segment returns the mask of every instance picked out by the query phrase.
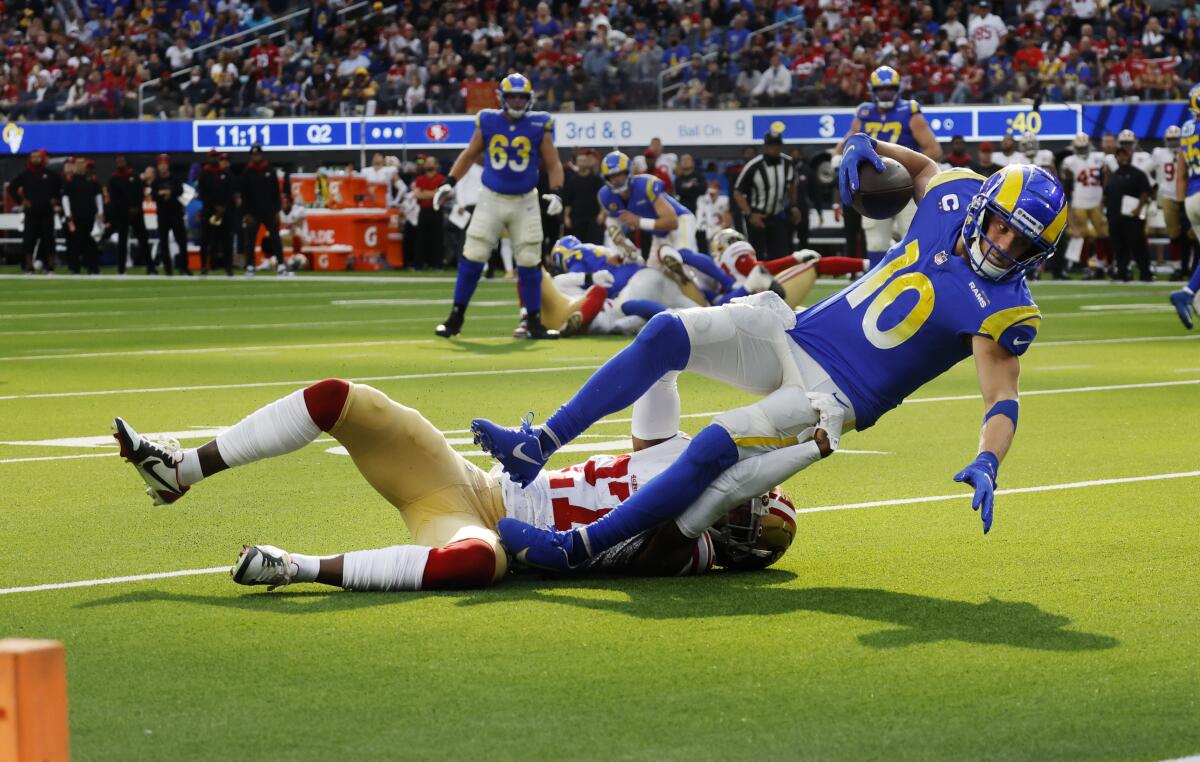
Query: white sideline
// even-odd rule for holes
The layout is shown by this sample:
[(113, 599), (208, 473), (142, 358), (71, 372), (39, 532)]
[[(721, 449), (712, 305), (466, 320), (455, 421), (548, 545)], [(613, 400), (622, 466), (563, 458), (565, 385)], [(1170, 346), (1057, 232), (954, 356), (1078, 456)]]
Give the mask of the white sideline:
[[(431, 322), (432, 318), (426, 317), (409, 317), (345, 320), (328, 320), (301, 322), (238, 324), (163, 325), (137, 327), (136, 332), (224, 331), (250, 329), (315, 328), (334, 326), (343, 326), (397, 324), (420, 322)], [(77, 328), (34, 330), (0, 331), (0, 338), (14, 336), (59, 335), (130, 333), (133, 329), (127, 326), (103, 328)], [(472, 321), (507, 319), (511, 320), (515, 317), (511, 310), (507, 310), (503, 315), (482, 315), (472, 314)]]
[[(47, 584), (0, 589), (0, 595), (95, 586), (176, 577), (219, 573), (228, 571), (228, 566), (196, 569)], [(1149, 481), (1196, 477), (1200, 477), (1200, 471), (1185, 472), (1118, 478), (999, 490), (996, 495), (1017, 494), (1074, 489)], [(972, 493), (964, 492), (953, 495), (944, 495), (804, 508), (796, 510), (799, 514), (891, 506), (898, 506), (952, 500), (968, 500)]]

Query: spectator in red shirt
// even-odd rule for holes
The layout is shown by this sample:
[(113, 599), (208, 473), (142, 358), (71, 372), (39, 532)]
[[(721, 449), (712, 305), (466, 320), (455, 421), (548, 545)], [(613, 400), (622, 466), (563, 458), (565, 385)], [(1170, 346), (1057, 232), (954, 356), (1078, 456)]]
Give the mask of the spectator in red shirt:
[(432, 203), (435, 192), (445, 181), (445, 176), (440, 172), (437, 160), (433, 157), (424, 157), (424, 171), (413, 180), (412, 187), (420, 208), (414, 245), (406, 254), (406, 261), (411, 262), (414, 270), (439, 268), (444, 266), (442, 226), (443, 222), (441, 210), (433, 210)]
[(279, 77), (281, 73), (281, 65), (280, 48), (270, 41), (268, 35), (260, 34), (257, 43), (249, 52), (249, 58), (255, 62), (257, 69), (256, 75), (259, 79), (264, 76)]
[(1039, 44), (1039, 38), (1033, 36), (1025, 37), (1025, 47), (1017, 51), (1013, 59), (1014, 65), (1018, 72), (1037, 74), (1045, 60), (1045, 55)]

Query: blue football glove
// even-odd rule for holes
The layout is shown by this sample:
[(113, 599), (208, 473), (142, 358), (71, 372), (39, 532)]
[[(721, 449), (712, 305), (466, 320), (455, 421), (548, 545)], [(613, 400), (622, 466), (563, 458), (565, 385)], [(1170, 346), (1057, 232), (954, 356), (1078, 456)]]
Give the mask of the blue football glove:
[(848, 206), (852, 204), (852, 196), (859, 188), (859, 164), (863, 162), (870, 162), (878, 172), (884, 172), (884, 165), (882, 159), (875, 149), (877, 141), (866, 134), (859, 132), (847, 139), (843, 147), (842, 159), (839, 168), (839, 189), (843, 203)]
[(988, 451), (980, 453), (974, 461), (954, 476), (954, 481), (969, 484), (975, 489), (972, 505), (973, 509), (980, 511), (984, 535), (990, 530), (993, 518), (994, 497), (999, 461), (996, 455)]

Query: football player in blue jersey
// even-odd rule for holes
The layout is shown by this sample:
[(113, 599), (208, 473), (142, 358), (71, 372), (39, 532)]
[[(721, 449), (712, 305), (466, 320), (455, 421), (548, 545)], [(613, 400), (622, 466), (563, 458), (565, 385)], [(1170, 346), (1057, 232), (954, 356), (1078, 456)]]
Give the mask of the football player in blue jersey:
[(449, 338), (461, 332), (466, 309), (486, 265), (503, 232), (507, 230), (514, 249), (520, 295), (528, 313), (527, 329), (528, 338), (545, 339), (558, 338), (558, 332), (543, 327), (540, 314), (542, 268), (541, 263), (542, 228), (537, 189), (540, 168), (544, 163), (551, 191), (543, 196), (548, 214), (557, 215), (562, 212), (561, 190), (564, 180), (563, 168), (553, 141), (553, 117), (546, 112), (532, 111), (533, 93), (529, 79), (519, 74), (510, 74), (502, 80), (499, 94), (503, 109), (485, 109), (477, 115), (475, 133), (450, 170), (445, 184), (437, 189), (432, 203), (436, 210), (453, 194), (453, 187), (481, 155), (485, 155), (481, 195), (466, 232), (466, 239), (459, 262), (451, 314), (436, 330), (437, 335)]
[[(863, 131), (875, 139), (897, 144), (922, 153), (935, 161), (941, 161), (942, 151), (916, 99), (900, 99), (900, 76), (892, 67), (880, 66), (870, 75), (869, 86), (873, 101), (859, 104), (846, 137), (834, 150), (835, 157), (842, 155), (849, 137)], [(914, 204), (910, 204), (891, 220), (862, 219), (869, 263), (872, 268), (878, 263), (894, 241), (903, 237), (912, 221), (916, 208)]]
[(651, 174), (631, 174), (631, 163), (627, 155), (619, 151), (611, 151), (601, 161), (601, 174), (606, 183), (597, 194), (599, 202), (608, 219), (609, 236), (618, 242), (622, 237), (621, 226), (648, 232), (653, 235), (648, 263), (651, 267), (667, 269), (681, 279), (685, 278), (682, 265), (687, 265), (710, 281), (700, 284), (708, 291), (718, 293), (732, 289), (735, 282), (717, 266), (710, 257), (698, 253), (696, 239), (696, 219), (690, 210), (667, 192), (661, 179)]
[[(1188, 98), (1191, 117), (1182, 127), (1176, 164), (1176, 183), (1177, 197), (1184, 200), (1184, 208), (1193, 230), (1200, 236), (1200, 83), (1190, 89)], [(1184, 326), (1189, 330), (1193, 328), (1193, 313), (1200, 313), (1200, 265), (1197, 265), (1185, 287), (1171, 294), (1169, 298)]]
[(1017, 426), (1020, 359), (1036, 338), (1041, 317), (1024, 279), (1052, 254), (1067, 222), (1067, 204), (1062, 186), (1054, 175), (1031, 165), (1010, 165), (988, 179), (962, 168), (941, 172), (932, 158), (859, 132), (846, 141), (840, 173), (841, 196), (847, 203), (858, 186), (861, 163), (882, 169), (882, 156), (898, 160), (911, 174), (918, 213), (903, 239), (862, 279), (804, 311), (794, 312), (768, 291), (724, 306), (656, 315), (632, 343), (602, 366), (573, 397), (539, 427), (504, 428), (482, 418), (471, 422), (477, 441), (521, 484), (535, 477), (550, 454), (600, 419), (626, 407), (661, 379), (686, 369), (764, 397), (756, 403), (718, 415), (656, 482), (641, 489), (619, 508), (582, 531), (548, 532), (517, 522), (501, 522), (498, 530), (510, 553), (548, 569), (568, 568), (640, 530), (673, 519), (734, 463), (753, 463), (742, 478), (776, 484), (837, 449), (837, 438), (816, 436), (827, 413), (809, 395), (829, 395), (841, 405), (847, 429), (865, 430), (914, 391), (967, 357), (974, 356), (984, 407), (979, 449), (973, 461), (953, 477), (973, 487), (972, 507), (980, 512), (985, 533), (991, 528), (997, 471), (1013, 440)]

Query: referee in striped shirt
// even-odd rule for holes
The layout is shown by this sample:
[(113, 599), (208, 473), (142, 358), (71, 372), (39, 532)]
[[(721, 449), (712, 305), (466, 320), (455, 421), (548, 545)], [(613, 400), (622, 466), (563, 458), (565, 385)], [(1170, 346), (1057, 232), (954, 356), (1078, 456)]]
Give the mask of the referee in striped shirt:
[(764, 136), (762, 153), (746, 163), (736, 181), (733, 195), (742, 215), (744, 232), (760, 258), (773, 259), (785, 256), (790, 252), (792, 241), (792, 221), (801, 214), (797, 204), (797, 168), (793, 159), (782, 153), (783, 141), (780, 134), (772, 131)]

